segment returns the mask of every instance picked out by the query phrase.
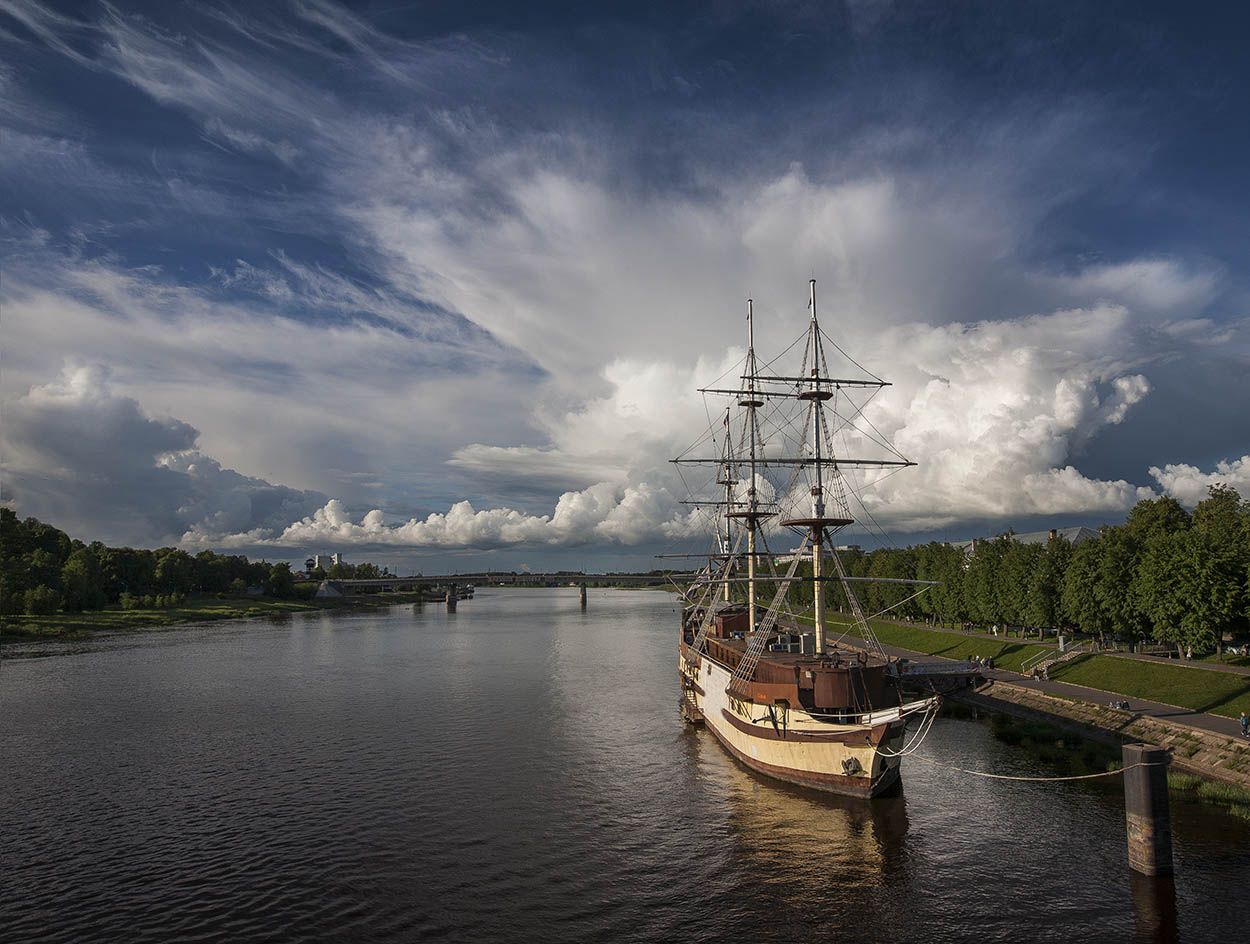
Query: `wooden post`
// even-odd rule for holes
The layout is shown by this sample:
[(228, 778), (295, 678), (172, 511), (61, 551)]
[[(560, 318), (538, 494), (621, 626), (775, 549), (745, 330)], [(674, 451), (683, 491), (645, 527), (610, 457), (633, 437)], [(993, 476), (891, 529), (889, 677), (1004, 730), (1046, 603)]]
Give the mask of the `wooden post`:
[(454, 584), (449, 586), (446, 595), (446, 605), (448, 613), (456, 612), (458, 598), (457, 589)]
[(583, 583), (580, 587), (580, 607), (582, 610), (586, 610), (588, 601), (587, 594), (587, 586)]
[(1173, 872), (1172, 839), (1168, 798), (1167, 772), (1170, 756), (1166, 749), (1144, 744), (1126, 744), (1122, 749), (1129, 861), (1130, 869), (1148, 876), (1169, 875)]

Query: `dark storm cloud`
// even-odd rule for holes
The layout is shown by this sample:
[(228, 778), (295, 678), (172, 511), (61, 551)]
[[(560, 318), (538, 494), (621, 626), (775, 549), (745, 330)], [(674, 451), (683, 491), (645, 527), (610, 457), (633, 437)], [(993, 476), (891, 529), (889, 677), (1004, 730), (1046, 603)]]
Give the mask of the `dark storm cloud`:
[[(6, 399), (44, 388), (64, 357), (110, 364), (130, 403), (190, 419), (223, 463), (264, 474), (225, 473), (201, 455), (196, 470), (234, 498), (196, 503), (187, 471), (138, 438), (133, 476), (168, 501), (135, 526), (163, 535), (201, 523), (205, 541), (266, 527), (357, 539), (364, 510), (414, 516), (403, 533), (451, 545), (499, 534), (640, 540), (617, 525), (613, 502), (631, 502), (639, 521), (665, 522), (662, 465), (695, 356), (718, 364), (729, 344), (724, 317), (749, 292), (780, 333), (788, 330), (786, 288), (818, 273), (837, 330), (909, 378), (890, 407), (895, 431), (931, 450), (926, 492), (945, 496), (944, 520), (1034, 514), (1026, 480), (1064, 509), (1111, 515), (1165, 466), (1235, 460), (1247, 441), (1239, 412), (1247, 354), (1250, 129), (1242, 114), (1250, 89), (1238, 13), (1125, 3), (563, 4), (362, 4), (6, 3), (5, 153), (0, 173), (6, 233), (24, 232), (7, 268), (23, 289), (8, 296)], [(991, 449), (1005, 435), (1027, 443), (970, 501), (957, 445)], [(316, 518), (265, 483), (294, 480), (348, 500)], [(485, 497), (501, 508), (442, 515), (460, 499)], [(99, 521), (63, 491), (65, 523)], [(954, 383), (945, 399), (928, 389), (930, 371)], [(541, 523), (558, 498), (566, 512), (556, 530)], [(398, 543), (377, 517), (368, 520), (379, 543)], [(918, 515), (917, 495), (898, 494), (894, 505)]]

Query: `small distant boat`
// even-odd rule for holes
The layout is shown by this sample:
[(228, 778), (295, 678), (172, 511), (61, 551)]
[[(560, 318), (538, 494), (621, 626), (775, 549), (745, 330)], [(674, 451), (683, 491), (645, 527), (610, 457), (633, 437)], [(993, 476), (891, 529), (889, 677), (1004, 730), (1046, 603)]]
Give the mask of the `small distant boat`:
[[(899, 783), (909, 720), (930, 724), (940, 704), (937, 695), (910, 700), (902, 690), (903, 667), (884, 652), (855, 595), (849, 578), (830, 538), (853, 521), (843, 469), (905, 467), (915, 465), (885, 443), (881, 459), (838, 456), (833, 435), (846, 426), (839, 399), (849, 392), (889, 386), (874, 374), (852, 379), (831, 376), (824, 351), (827, 339), (818, 322), (814, 279), (810, 284), (810, 312), (801, 365), (791, 375), (760, 367), (755, 353), (752, 304), (748, 301), (748, 347), (739, 382), (701, 392), (730, 399), (726, 411), (700, 442), (719, 442), (718, 456), (680, 456), (673, 462), (703, 464), (715, 470), (716, 495), (692, 495), (691, 503), (714, 512), (715, 539), (708, 563), (685, 590), (678, 659), (683, 718), (704, 725), (733, 757), (759, 773), (805, 787), (859, 797), (879, 796)], [(851, 609), (858, 647), (838, 647), (826, 618), (827, 587), (839, 584)], [(810, 630), (787, 603), (791, 586), (810, 581), (813, 600)], [(798, 549), (775, 555), (768, 549), (769, 522), (773, 525), (802, 539)], [(798, 574), (803, 561), (811, 561), (810, 575)]]

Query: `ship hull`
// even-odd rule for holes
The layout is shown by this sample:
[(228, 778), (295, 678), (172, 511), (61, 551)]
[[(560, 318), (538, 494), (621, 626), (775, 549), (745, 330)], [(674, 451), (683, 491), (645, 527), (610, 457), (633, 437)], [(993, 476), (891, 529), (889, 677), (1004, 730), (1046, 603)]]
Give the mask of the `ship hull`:
[(739, 762), (762, 775), (803, 787), (848, 796), (866, 798), (882, 795), (899, 783), (901, 758), (897, 755), (903, 744), (906, 721), (900, 718), (873, 724), (831, 724), (819, 722), (802, 710), (777, 709), (732, 697), (726, 690), (732, 677), (728, 668), (705, 655), (696, 662), (687, 660), (688, 649), (684, 645), (679, 664), (685, 696), (682, 710), (688, 720), (701, 720), (725, 750)]

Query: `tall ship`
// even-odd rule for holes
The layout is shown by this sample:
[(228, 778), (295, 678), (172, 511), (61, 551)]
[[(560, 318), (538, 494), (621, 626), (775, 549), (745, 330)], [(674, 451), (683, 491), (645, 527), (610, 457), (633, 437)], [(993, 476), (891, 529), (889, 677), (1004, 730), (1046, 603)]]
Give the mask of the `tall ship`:
[[(936, 718), (938, 695), (908, 696), (904, 684), (909, 666), (885, 653), (854, 590), (856, 583), (874, 578), (849, 576), (838, 551), (834, 535), (855, 522), (850, 503), (861, 491), (848, 476), (875, 469), (887, 474), (915, 465), (875, 432), (866, 432), (863, 410), (871, 396), (890, 385), (853, 362), (821, 329), (813, 279), (806, 332), (784, 352), (762, 366), (755, 353), (753, 303), (747, 302), (747, 347), (740, 374), (699, 391), (707, 397), (724, 398), (724, 407), (698, 442), (675, 460), (691, 493), (690, 503), (707, 516), (714, 538), (708, 561), (685, 590), (679, 641), (680, 710), (688, 722), (705, 725), (729, 754), (758, 773), (805, 787), (863, 798), (881, 795), (900, 784), (901, 761)], [(830, 347), (855, 369), (856, 376), (834, 376), (826, 354)], [(879, 456), (845, 455), (847, 444), (871, 442)], [(795, 542), (798, 547), (775, 553), (769, 546)]]

